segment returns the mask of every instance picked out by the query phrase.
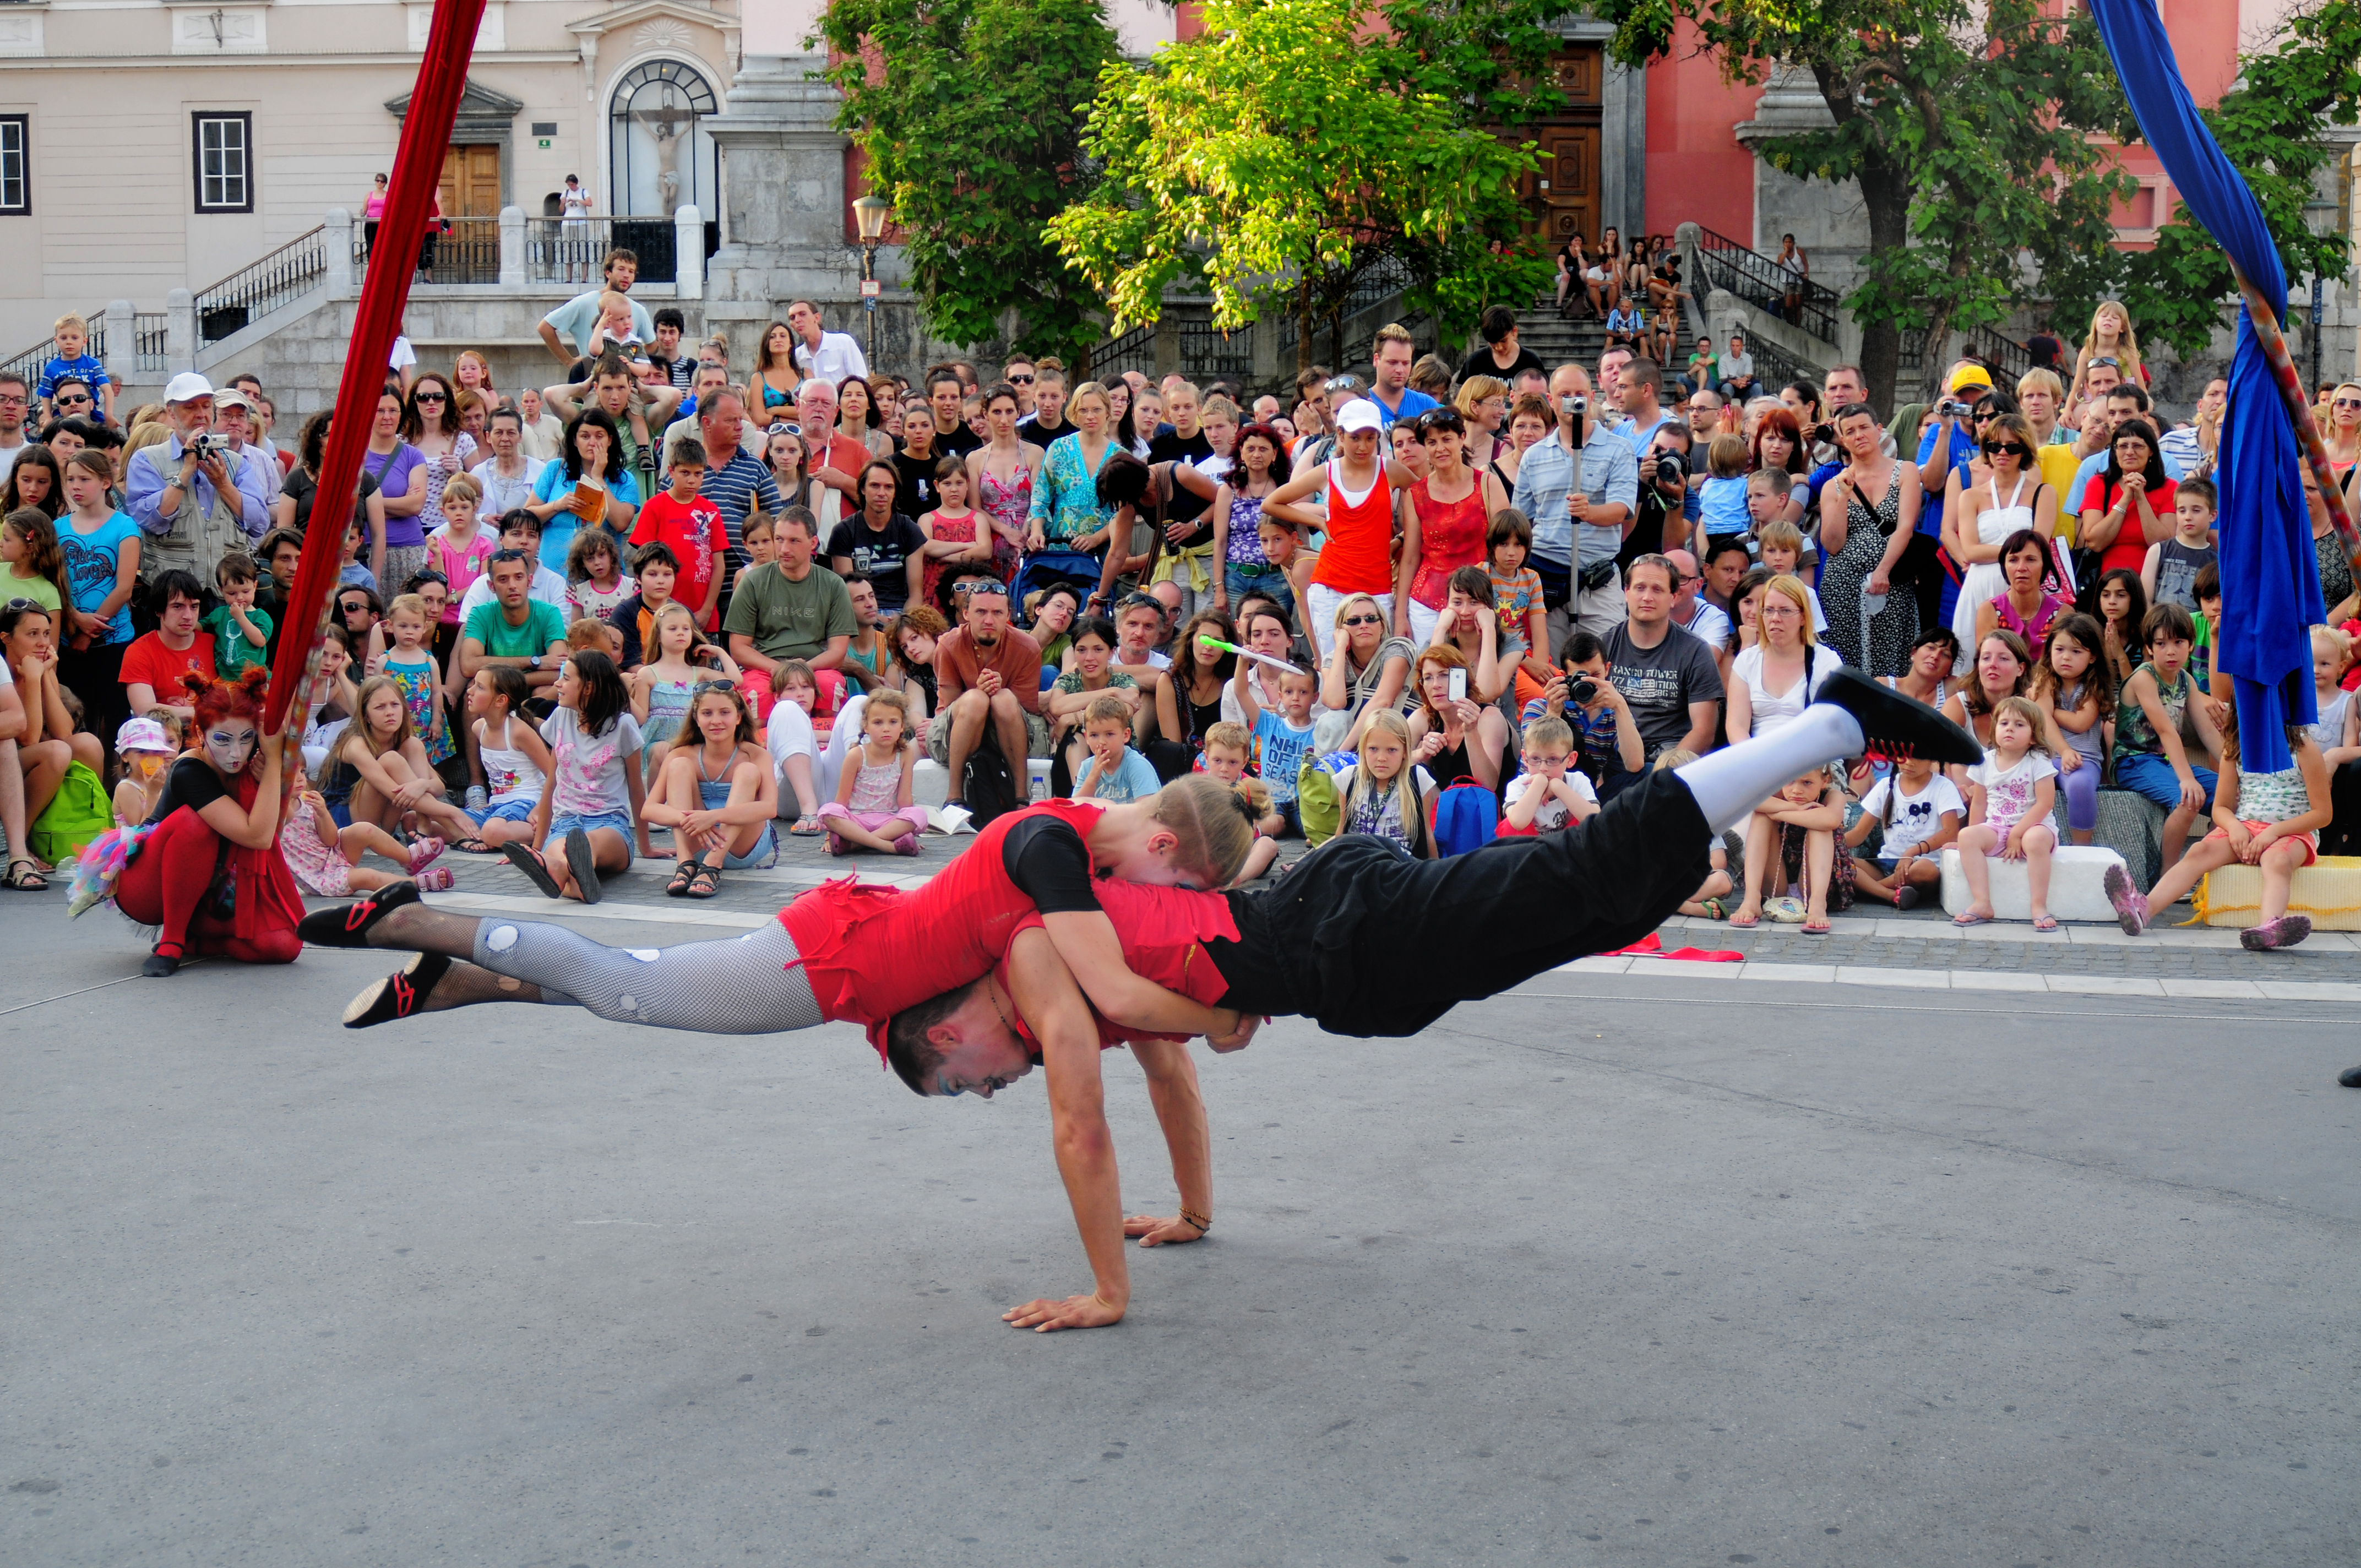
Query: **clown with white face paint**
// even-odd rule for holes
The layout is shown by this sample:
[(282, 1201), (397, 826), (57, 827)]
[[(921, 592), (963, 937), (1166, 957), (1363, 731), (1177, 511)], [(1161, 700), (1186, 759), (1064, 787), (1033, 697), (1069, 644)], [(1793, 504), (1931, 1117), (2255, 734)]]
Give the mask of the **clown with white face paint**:
[(190, 675), (182, 683), (192, 707), (196, 748), (173, 761), (159, 796), (144, 823), (104, 834), (85, 851), (76, 884), (75, 913), (107, 895), (134, 921), (158, 929), (158, 938), (142, 971), (150, 978), (169, 977), (191, 956), (219, 956), (258, 964), (291, 962), (302, 948), (295, 927), (303, 914), (301, 894), (277, 846), (280, 808), (280, 746), (266, 743), (258, 729), (267, 671), (258, 666), (235, 684)]

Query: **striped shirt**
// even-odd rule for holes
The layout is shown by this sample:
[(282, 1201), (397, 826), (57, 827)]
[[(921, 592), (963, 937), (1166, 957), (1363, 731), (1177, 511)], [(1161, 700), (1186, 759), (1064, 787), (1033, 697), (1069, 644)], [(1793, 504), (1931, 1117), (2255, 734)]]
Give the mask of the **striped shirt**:
[(749, 561), (743, 547), (742, 532), (746, 518), (757, 504), (767, 513), (779, 510), (780, 501), (774, 477), (764, 464), (741, 451), (719, 467), (708, 466), (698, 493), (712, 501), (721, 513), (729, 541), (728, 564), (731, 576)]

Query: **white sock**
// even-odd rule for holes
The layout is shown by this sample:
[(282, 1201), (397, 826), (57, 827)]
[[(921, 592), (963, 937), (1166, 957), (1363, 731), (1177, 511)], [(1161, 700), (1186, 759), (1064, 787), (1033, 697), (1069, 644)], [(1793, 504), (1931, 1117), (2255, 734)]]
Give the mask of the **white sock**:
[(1744, 819), (1755, 807), (1790, 782), (1828, 762), (1864, 754), (1868, 740), (1854, 716), (1830, 704), (1817, 703), (1807, 706), (1800, 716), (1772, 734), (1753, 738), (1679, 766), (1673, 771), (1686, 784), (1713, 831), (1719, 833)]

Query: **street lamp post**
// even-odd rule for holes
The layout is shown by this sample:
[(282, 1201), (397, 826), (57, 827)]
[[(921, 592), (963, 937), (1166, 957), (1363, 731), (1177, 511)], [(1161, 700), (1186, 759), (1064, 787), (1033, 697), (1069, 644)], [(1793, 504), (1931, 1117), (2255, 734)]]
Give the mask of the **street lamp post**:
[(880, 291), (874, 270), (876, 251), (891, 210), (890, 203), (873, 193), (861, 196), (852, 203), (863, 251), (862, 303), (867, 318), (867, 356), (873, 368), (877, 361), (877, 313)]

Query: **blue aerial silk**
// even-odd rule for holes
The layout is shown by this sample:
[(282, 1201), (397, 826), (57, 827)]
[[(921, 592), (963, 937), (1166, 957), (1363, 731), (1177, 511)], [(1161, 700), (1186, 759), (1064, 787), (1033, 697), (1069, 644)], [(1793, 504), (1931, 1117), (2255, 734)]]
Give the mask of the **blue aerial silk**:
[[(2286, 403), (2242, 305), (2218, 456), (2219, 556), (2226, 624), (2217, 629), (2221, 667), (2234, 677), (2243, 772), (2278, 772), (2293, 765), (2283, 728), (2317, 718), (2308, 628), (2325, 618), (2297, 440)], [(2258, 203), (2202, 122), (2180, 74), (2155, 0), (2090, 0), (2090, 7), (2148, 146), (2157, 153), (2182, 202), (2283, 321), (2288, 280)]]

